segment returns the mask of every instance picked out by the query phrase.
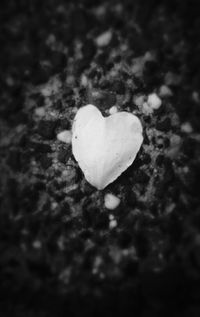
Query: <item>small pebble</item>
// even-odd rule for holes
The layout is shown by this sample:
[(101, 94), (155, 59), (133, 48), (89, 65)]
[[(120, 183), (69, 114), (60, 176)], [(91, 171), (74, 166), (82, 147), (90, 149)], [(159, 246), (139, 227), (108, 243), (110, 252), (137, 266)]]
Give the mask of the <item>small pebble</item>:
[(147, 116), (151, 114), (152, 114), (153, 110), (148, 104), (147, 102), (144, 102), (142, 106), (142, 110), (143, 114), (147, 115)]
[(62, 142), (64, 142), (68, 144), (71, 143), (72, 135), (70, 130), (65, 130), (57, 134), (57, 140), (58, 140)]
[(120, 199), (114, 195), (109, 193), (105, 195), (104, 199), (104, 203), (106, 208), (112, 210), (116, 209), (119, 205), (120, 203)]
[(109, 226), (110, 229), (114, 229), (117, 225), (117, 223), (116, 219), (114, 219), (110, 221)]
[(15, 82), (13, 78), (9, 76), (6, 78), (6, 84), (11, 87), (12, 86), (14, 86)]
[(134, 96), (133, 101), (136, 106), (141, 107), (143, 105), (145, 98), (145, 96), (143, 95), (139, 95), (141, 96)]
[(171, 90), (168, 86), (164, 85), (162, 85), (159, 90), (159, 96), (162, 97), (169, 97), (173, 95), (172, 91)]
[(188, 134), (193, 132), (193, 130), (191, 124), (188, 122), (186, 122), (182, 124), (181, 127), (181, 131)]
[(107, 46), (110, 42), (112, 38), (112, 34), (110, 30), (109, 30), (105, 32), (100, 35), (96, 38), (96, 42), (97, 46), (102, 47)]
[(149, 95), (148, 96), (147, 102), (149, 106), (150, 107), (154, 110), (159, 109), (162, 103), (161, 99), (160, 99), (156, 93), (153, 93)]
[(192, 99), (197, 103), (199, 103), (200, 99), (199, 97), (199, 93), (195, 91), (192, 93)]
[(53, 45), (56, 41), (56, 38), (54, 34), (49, 34), (49, 35), (46, 40), (46, 45), (49, 46)]
[(116, 106), (112, 106), (109, 110), (109, 114), (111, 115), (117, 113), (118, 111), (117, 107)]
[(82, 86), (87, 87), (88, 83), (88, 80), (85, 74), (83, 74), (81, 78), (81, 84)]
[(138, 57), (134, 59), (133, 64), (131, 68), (132, 73), (137, 77), (142, 77), (145, 63), (145, 61), (142, 57)]
[(155, 54), (152, 52), (148, 51), (144, 54), (144, 58), (145, 62), (150, 61), (154, 61), (155, 59)]
[(114, 220), (114, 215), (112, 214), (109, 215), (109, 220), (112, 221), (110, 220)]
[(95, 15), (99, 17), (103, 17), (101, 16), (105, 15), (106, 10), (106, 6), (104, 5), (100, 5), (96, 7), (93, 9), (94, 16)]

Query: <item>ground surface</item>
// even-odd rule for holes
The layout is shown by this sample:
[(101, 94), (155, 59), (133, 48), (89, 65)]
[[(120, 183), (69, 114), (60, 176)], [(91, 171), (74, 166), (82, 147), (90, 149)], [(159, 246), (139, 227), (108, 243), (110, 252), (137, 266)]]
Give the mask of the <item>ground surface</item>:
[[(0, 221), (0, 306), (1, 316), (49, 316), (101, 316), (106, 313), (111, 316), (117, 314), (142, 316), (200, 316), (200, 211), (199, 207), (200, 169), (200, 71), (200, 20), (196, 1), (140, 1), (131, 1), (102, 3), (98, 1), (67, 2), (62, 1), (2, 1), (0, 32), (1, 47), (0, 56), (0, 152), (0, 196), (1, 200)], [(144, 142), (133, 165), (112, 184), (102, 191), (98, 191), (86, 182), (71, 152), (71, 146), (57, 140), (56, 135), (61, 131), (70, 129), (76, 110), (89, 102), (95, 104), (106, 116), (111, 107), (116, 105), (118, 109), (132, 112), (140, 117), (144, 130)], [(113, 212), (105, 208), (104, 195), (110, 192), (120, 198), (120, 204)], [(151, 111), (145, 102), (149, 94), (155, 92), (163, 103), (158, 110)]]

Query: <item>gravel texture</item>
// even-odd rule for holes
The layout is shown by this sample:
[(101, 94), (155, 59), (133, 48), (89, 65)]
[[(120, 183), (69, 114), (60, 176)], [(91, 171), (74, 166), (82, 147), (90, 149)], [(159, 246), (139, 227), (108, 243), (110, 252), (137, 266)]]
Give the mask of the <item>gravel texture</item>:
[[(24, 317), (101, 316), (106, 313), (110, 316), (122, 315), (127, 316), (200, 316), (200, 147), (200, 53), (199, 38), (200, 22), (197, 1), (156, 1), (80, 1), (22, 1), (2, 1), (0, 16), (0, 39), (1, 43), (0, 58), (0, 211), (0, 316)], [(86, 182), (71, 152), (71, 145), (58, 140), (57, 135), (64, 130), (70, 130), (77, 109), (88, 103), (93, 103), (107, 116), (111, 107), (136, 114), (141, 120), (144, 131), (144, 142), (134, 163), (117, 180), (102, 191), (98, 191)], [(111, 193), (121, 201), (114, 210), (107, 209), (104, 204), (105, 196)], [(163, 101), (159, 108), (149, 111), (148, 96), (154, 93)]]

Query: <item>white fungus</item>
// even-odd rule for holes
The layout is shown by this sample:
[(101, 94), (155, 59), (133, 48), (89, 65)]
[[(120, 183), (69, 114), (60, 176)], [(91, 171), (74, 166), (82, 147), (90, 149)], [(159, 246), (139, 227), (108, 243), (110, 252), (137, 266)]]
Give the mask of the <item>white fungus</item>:
[(57, 134), (57, 139), (60, 141), (68, 144), (71, 143), (72, 136), (71, 131), (67, 130), (65, 130)]
[(161, 107), (162, 102), (161, 100), (156, 93), (153, 93), (149, 95), (148, 96), (147, 102), (149, 106), (150, 107), (154, 110), (155, 110)]
[[(120, 199), (116, 196), (110, 193), (107, 193), (104, 198), (104, 203), (106, 208), (110, 210), (114, 210), (115, 209), (119, 206), (120, 202)], [(111, 221), (113, 220), (115, 219), (111, 219)]]

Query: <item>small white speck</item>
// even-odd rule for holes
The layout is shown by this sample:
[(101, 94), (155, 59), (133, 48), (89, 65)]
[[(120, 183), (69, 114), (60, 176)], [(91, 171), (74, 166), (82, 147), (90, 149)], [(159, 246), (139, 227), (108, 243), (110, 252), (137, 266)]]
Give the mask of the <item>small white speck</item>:
[(45, 114), (45, 108), (43, 107), (39, 107), (35, 109), (35, 115), (41, 117), (43, 117)]
[(149, 106), (147, 102), (144, 102), (142, 106), (142, 110), (143, 114), (148, 115), (153, 113), (153, 109)]
[(193, 130), (191, 124), (188, 122), (186, 122), (182, 124), (181, 127), (181, 131), (188, 134), (193, 132)]
[(106, 8), (106, 6), (105, 5), (101, 5), (96, 7), (95, 8), (93, 11), (94, 15), (98, 16), (99, 17), (100, 17), (105, 14)]
[(47, 38), (46, 41), (46, 45), (50, 46), (56, 42), (56, 38), (54, 34), (50, 34)]
[(59, 249), (63, 251), (65, 248), (65, 241), (63, 237), (62, 235), (61, 238), (60, 236), (57, 242), (57, 246), (58, 244)]
[(70, 268), (66, 268), (60, 273), (59, 278), (61, 280), (66, 284), (68, 284), (70, 279), (71, 271), (71, 269)]
[(110, 229), (114, 229), (117, 225), (117, 223), (116, 219), (114, 219), (110, 221), (109, 226)]
[(78, 108), (77, 107), (73, 107), (72, 112), (72, 113), (76, 114), (78, 110)]
[(52, 202), (51, 207), (54, 211), (57, 207), (58, 205), (58, 203), (57, 202)]
[(57, 138), (59, 141), (67, 143), (67, 144), (71, 143), (72, 135), (70, 130), (65, 130), (57, 134)]
[(197, 103), (199, 103), (200, 99), (199, 97), (199, 93), (195, 91), (192, 93), (192, 99)]
[(111, 215), (110, 213), (109, 218), (110, 221), (114, 219), (114, 215), (112, 213)]
[(172, 91), (171, 90), (168, 86), (164, 85), (162, 85), (159, 90), (159, 96), (162, 97), (169, 97), (173, 95)]
[(33, 248), (38, 249), (42, 248), (41, 247), (41, 242), (39, 240), (35, 240), (32, 244)]
[(135, 58), (134, 58), (132, 67), (131, 68), (133, 74), (137, 77), (141, 77), (143, 73), (145, 62), (144, 58), (142, 57), (137, 57)]
[(150, 107), (154, 110), (155, 110), (161, 107), (162, 102), (161, 100), (156, 93), (153, 93), (149, 95), (148, 96), (147, 102), (149, 106)]
[(99, 276), (101, 278), (99, 279), (104, 279), (105, 278), (105, 274), (101, 272)]
[(105, 207), (108, 209), (113, 210), (118, 207), (120, 203), (120, 199), (116, 196), (110, 193), (109, 193), (105, 195), (104, 200)]
[(52, 87), (48, 86), (45, 86), (45, 87), (41, 89), (41, 92), (44, 97), (48, 97), (52, 95), (53, 93)]
[(122, 13), (123, 8), (121, 4), (116, 4), (113, 8), (115, 12), (119, 14)]
[(117, 107), (116, 106), (112, 106), (109, 110), (109, 114), (111, 115), (117, 113), (118, 111)]
[(148, 61), (154, 61), (155, 59), (155, 54), (152, 52), (148, 51), (144, 54), (144, 58), (145, 62)]
[(14, 79), (12, 77), (8, 76), (6, 79), (6, 81), (7, 85), (11, 87), (12, 86), (14, 85)]
[(107, 31), (101, 34), (96, 38), (96, 42), (97, 46), (102, 47), (107, 46), (110, 42), (112, 38), (112, 34), (110, 30)]
[(136, 106), (141, 107), (143, 104), (145, 100), (145, 96), (144, 95), (140, 95), (138, 96), (134, 96), (133, 101)]
[(81, 85), (85, 87), (87, 87), (88, 83), (88, 80), (85, 74), (84, 73), (81, 77)]
[(128, 49), (128, 47), (126, 43), (122, 43), (120, 46), (120, 50), (124, 52)]

